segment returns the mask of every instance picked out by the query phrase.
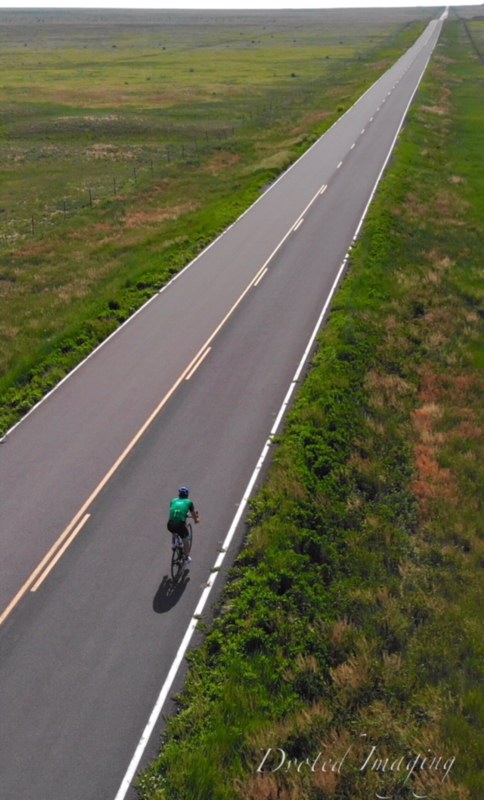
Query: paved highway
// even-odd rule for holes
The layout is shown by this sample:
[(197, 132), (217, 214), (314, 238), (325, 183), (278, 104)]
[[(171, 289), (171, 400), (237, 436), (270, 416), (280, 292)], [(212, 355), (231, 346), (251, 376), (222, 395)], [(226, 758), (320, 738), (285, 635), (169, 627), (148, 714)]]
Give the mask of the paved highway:
[[(162, 703), (181, 685), (183, 671), (176, 671), (195, 625), (193, 617), (223, 584), (212, 569), (217, 559), (223, 575), (242, 538), (244, 505), (261, 467), (291, 391), (297, 385), (331, 297), (342, 276), (348, 249), (359, 226), (440, 32), (442, 19), (432, 21), (420, 39), (356, 104), (222, 236), (78, 368), (68, 379), (6, 436), (0, 448), (0, 768), (2, 795), (23, 800), (119, 800), (134, 796), (130, 784), (138, 765), (156, 750), (160, 711), (171, 707)], [(168, 578), (171, 545), (164, 528), (168, 501), (182, 482), (190, 486), (202, 520), (195, 530), (194, 561), (182, 584), (174, 588)]]

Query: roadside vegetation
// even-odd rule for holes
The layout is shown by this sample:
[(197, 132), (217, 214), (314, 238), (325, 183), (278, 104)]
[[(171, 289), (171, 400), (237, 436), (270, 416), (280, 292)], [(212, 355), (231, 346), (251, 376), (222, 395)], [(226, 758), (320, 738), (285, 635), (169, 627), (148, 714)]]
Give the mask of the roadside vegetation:
[(481, 576), (484, 564), (484, 304), (482, 248), (484, 237), (484, 142), (483, 65), (469, 37), (484, 44), (484, 21), (451, 19), (447, 23), (352, 258), (349, 273), (337, 297), (310, 370), (274, 452), (274, 460), (266, 483), (253, 503), (248, 536), (203, 645), (191, 653), (189, 679), (179, 700), (181, 712), (169, 722), (159, 761), (138, 782), (143, 800), (302, 800), (430, 797), (439, 800), (480, 800), (484, 795), (484, 583)]
[(0, 10), (0, 139), (2, 147), (0, 223), (0, 436), (65, 374), (222, 231), (376, 79), (417, 38), (432, 10), (398, 9), (388, 11), (243, 13), (107, 12)]

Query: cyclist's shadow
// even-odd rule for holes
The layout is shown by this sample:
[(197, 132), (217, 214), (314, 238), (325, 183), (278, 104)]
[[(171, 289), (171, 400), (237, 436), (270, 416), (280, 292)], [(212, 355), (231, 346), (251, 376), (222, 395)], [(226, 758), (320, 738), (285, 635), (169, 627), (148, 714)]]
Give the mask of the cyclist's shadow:
[(181, 576), (175, 581), (167, 575), (164, 576), (153, 600), (153, 610), (158, 614), (166, 613), (177, 604), (189, 582), (189, 570), (185, 568)]

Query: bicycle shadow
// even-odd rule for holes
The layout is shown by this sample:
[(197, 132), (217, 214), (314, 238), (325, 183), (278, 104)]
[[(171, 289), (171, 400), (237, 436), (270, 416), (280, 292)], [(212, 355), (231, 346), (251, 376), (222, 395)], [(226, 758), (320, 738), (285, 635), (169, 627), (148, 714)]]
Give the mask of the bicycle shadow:
[(153, 599), (153, 610), (158, 614), (166, 613), (174, 607), (180, 599), (184, 592), (190, 580), (189, 574), (189, 570), (185, 568), (181, 576), (175, 581), (167, 575), (165, 575)]

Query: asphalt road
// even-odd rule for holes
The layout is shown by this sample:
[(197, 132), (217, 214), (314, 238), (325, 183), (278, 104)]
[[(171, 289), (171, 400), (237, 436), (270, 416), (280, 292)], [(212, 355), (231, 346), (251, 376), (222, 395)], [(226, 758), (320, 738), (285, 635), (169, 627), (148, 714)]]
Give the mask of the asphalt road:
[[(441, 21), (433, 21), (418, 41), (245, 215), (125, 325), (10, 433), (0, 446), (0, 778), (2, 796), (30, 800), (119, 800), (126, 790), (118, 791), (135, 751), (145, 760), (155, 752), (160, 724), (155, 721), (152, 737), (144, 730), (163, 685), (171, 695), (181, 685), (183, 669), (170, 685), (166, 680), (205, 587), (215, 579), (212, 569), (230, 526), (235, 533), (209, 601), (213, 600), (244, 533), (243, 520), (234, 520), (248, 486), (260, 456), (308, 344), (322, 318), (326, 301), (340, 277), (348, 250), (390, 152), (405, 113), (440, 32)], [(177, 588), (168, 580), (170, 548), (165, 522), (168, 501), (182, 482), (190, 486), (202, 520), (196, 528), (191, 569)], [(146, 750), (137, 747), (143, 732), (149, 741)]]

